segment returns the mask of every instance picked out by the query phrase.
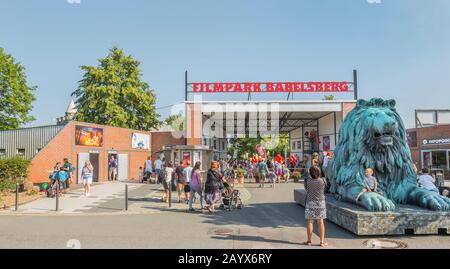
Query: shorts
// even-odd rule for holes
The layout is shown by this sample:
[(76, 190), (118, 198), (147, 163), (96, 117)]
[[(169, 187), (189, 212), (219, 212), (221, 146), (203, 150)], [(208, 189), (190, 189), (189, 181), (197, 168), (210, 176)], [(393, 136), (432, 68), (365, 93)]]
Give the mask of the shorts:
[(189, 184), (186, 184), (184, 187), (184, 191), (185, 193), (189, 193), (191, 190), (191, 188)]
[(169, 190), (170, 181), (163, 180), (162, 184), (163, 186), (165, 191)]
[(91, 178), (83, 178), (83, 183), (84, 185), (91, 184), (92, 184), (93, 179)]

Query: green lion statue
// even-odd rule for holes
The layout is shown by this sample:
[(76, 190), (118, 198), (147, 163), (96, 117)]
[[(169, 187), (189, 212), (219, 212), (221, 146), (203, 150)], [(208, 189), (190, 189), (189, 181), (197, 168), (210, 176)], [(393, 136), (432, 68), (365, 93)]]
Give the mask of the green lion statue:
[[(326, 173), (330, 183), (330, 192), (336, 194), (338, 199), (359, 205), (370, 211), (395, 211), (395, 203), (410, 204), (433, 210), (444, 211), (450, 210), (450, 199), (441, 196), (436, 192), (429, 191), (417, 186), (417, 181), (409, 148), (406, 138), (406, 131), (402, 120), (396, 111), (394, 100), (385, 100), (376, 98), (369, 101), (363, 100), (358, 100), (356, 107), (347, 115), (339, 130), (339, 139), (332, 162), (328, 166)], [(366, 168), (372, 168), (378, 181), (378, 189), (380, 194), (373, 192), (366, 192), (356, 201), (358, 195), (364, 187), (364, 173)]]

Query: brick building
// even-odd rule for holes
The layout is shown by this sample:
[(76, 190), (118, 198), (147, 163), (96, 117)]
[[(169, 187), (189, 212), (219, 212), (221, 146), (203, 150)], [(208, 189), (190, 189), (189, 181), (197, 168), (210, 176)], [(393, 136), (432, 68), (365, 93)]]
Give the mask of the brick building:
[(416, 110), (416, 128), (407, 129), (408, 143), (410, 147), (413, 160), (419, 168), (427, 167), (437, 169), (444, 169), (446, 179), (450, 179), (450, 110)]
[(74, 121), (69, 121), (68, 124), (28, 128), (0, 132), (0, 157), (9, 157), (20, 156), (31, 159), (28, 178), (31, 182), (36, 183), (48, 181), (48, 177), (56, 162), (62, 162), (66, 156), (77, 169), (74, 173), (73, 181), (80, 183), (81, 170), (86, 160), (90, 160), (94, 167), (94, 181), (102, 182), (108, 180), (108, 161), (113, 154), (118, 160), (117, 180), (137, 179), (139, 175), (139, 166), (143, 166), (145, 161), (150, 154), (150, 132), (138, 131), (130, 129), (107, 126)]

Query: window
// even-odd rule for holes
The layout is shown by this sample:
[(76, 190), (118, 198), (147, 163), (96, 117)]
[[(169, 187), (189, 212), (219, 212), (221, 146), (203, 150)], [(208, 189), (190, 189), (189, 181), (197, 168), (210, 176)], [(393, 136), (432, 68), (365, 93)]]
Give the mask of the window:
[(417, 132), (415, 131), (411, 131), (413, 132), (407, 132), (407, 140), (409, 147), (417, 147)]
[(225, 143), (223, 140), (221, 143), (221, 150), (225, 150)]
[(448, 161), (448, 170), (450, 170), (450, 149), (448, 152), (448, 159), (447, 157)]
[(207, 140), (205, 137), (203, 140), (203, 145), (206, 146), (207, 146)]
[(213, 148), (216, 149), (217, 149), (217, 142), (215, 139), (213, 142)]
[(447, 168), (447, 152), (445, 151), (433, 151), (432, 154), (432, 168), (442, 169), (446, 170)]
[(0, 156), (5, 156), (6, 154), (6, 149), (0, 149)]
[(23, 148), (18, 148), (16, 154), (19, 156), (24, 156), (25, 154), (25, 149)]
[(428, 151), (422, 152), (422, 166), (434, 169), (441, 169), (448, 170), (449, 166), (450, 152), (449, 152), (445, 150), (437, 150), (435, 151)]

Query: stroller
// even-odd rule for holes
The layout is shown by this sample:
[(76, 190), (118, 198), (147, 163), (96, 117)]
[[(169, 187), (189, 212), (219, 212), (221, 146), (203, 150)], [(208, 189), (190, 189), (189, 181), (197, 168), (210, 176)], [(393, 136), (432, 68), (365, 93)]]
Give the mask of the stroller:
[(243, 204), (241, 199), (239, 190), (235, 190), (226, 182), (223, 183), (224, 187), (224, 190), (222, 194), (222, 198), (223, 204), (220, 205), (220, 208), (226, 209), (230, 211), (234, 208), (241, 209), (242, 209), (244, 205)]

